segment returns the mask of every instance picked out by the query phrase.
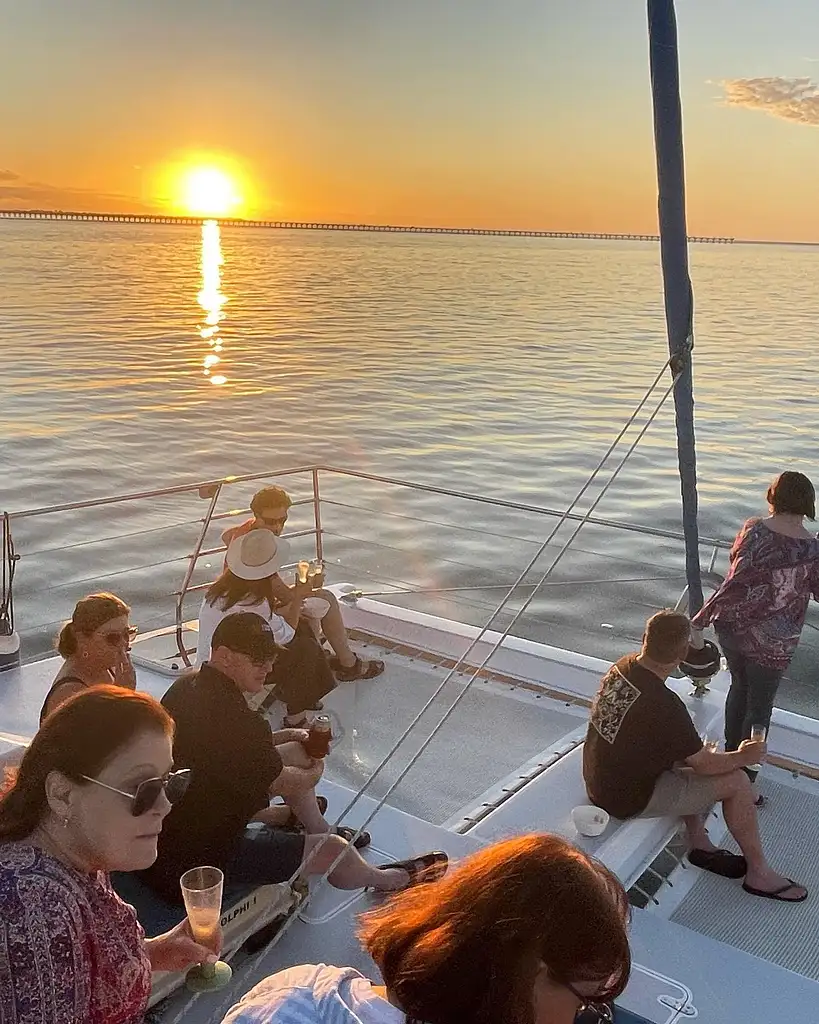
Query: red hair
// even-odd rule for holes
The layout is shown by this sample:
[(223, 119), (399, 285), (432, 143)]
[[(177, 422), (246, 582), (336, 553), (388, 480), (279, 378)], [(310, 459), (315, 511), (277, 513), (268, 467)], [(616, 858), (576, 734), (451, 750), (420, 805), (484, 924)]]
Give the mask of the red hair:
[(625, 990), (631, 966), (627, 927), (630, 912), (626, 892), (612, 872), (558, 835), (534, 834), (504, 840), (475, 853), (437, 882), (412, 887), (363, 917), (359, 936), (381, 972), (388, 991), (411, 1021), (446, 1024), (533, 1024), (533, 988), (538, 971), (544, 962), (553, 982), (596, 984), (595, 1001), (608, 1002)]
[(156, 731), (172, 736), (173, 721), (160, 703), (151, 696), (108, 684), (84, 690), (72, 696), (45, 718), (24, 754), (18, 770), (7, 773), (8, 785), (0, 798), (0, 841), (25, 839), (38, 827), (47, 811), (46, 780), (51, 771), (58, 771), (76, 782), (81, 782), (83, 776), (95, 777), (113, 757), (143, 731)]

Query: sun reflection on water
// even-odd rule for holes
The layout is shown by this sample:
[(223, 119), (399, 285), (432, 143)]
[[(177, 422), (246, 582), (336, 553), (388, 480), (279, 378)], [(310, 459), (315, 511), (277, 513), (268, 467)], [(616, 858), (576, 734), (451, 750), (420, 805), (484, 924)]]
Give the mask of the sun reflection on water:
[(209, 220), (202, 224), (201, 270), (202, 278), (202, 286), (197, 298), (199, 304), (205, 312), (205, 318), (199, 329), (200, 336), (207, 342), (211, 350), (203, 359), (203, 373), (213, 385), (218, 386), (227, 383), (227, 377), (220, 372), (212, 372), (220, 363), (223, 344), (219, 326), (224, 318), (223, 307), (228, 300), (221, 290), (221, 267), (224, 262), (221, 246), (220, 228), (217, 221)]

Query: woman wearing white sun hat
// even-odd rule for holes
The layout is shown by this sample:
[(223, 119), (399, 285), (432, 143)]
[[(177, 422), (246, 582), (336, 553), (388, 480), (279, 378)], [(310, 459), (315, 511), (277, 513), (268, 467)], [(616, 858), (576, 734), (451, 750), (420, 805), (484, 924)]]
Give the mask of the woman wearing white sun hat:
[(254, 530), (232, 541), (226, 554), (226, 568), (206, 593), (200, 610), (197, 663), (201, 664), (209, 658), (211, 639), (217, 625), (226, 615), (241, 611), (254, 612), (267, 621), (281, 650), (269, 680), (277, 698), (286, 704), (288, 713), (284, 725), (301, 726), (308, 718), (307, 712), (316, 708), (322, 698), (335, 687), (335, 680), (326, 656), (309, 625), (301, 620), (301, 601), (297, 599), (276, 611), (277, 603), (273, 595), (271, 581), (281, 567), (290, 561), (290, 552), (286, 541), (267, 530)]

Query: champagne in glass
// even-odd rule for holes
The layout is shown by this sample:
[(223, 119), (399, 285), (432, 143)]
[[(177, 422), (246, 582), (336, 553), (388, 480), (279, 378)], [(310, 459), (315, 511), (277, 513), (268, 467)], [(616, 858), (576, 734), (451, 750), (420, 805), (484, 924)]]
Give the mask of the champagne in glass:
[[(224, 876), (220, 869), (208, 866), (192, 868), (181, 876), (180, 885), (191, 931), (196, 942), (215, 951), (219, 933)], [(226, 962), (220, 961), (214, 964), (202, 963), (190, 969), (186, 976), (186, 984), (189, 990), (196, 992), (213, 991), (223, 988), (232, 978), (232, 970)]]
[(297, 581), (303, 584), (307, 582), (310, 565), (309, 561), (300, 560), (297, 565)]
[[(754, 724), (751, 726), (750, 739), (754, 741), (765, 741), (767, 737), (767, 729), (765, 725), (761, 724)], [(750, 771), (758, 774), (762, 767), (762, 763), (757, 763), (748, 766)]]
[(322, 560), (318, 558), (310, 562), (308, 572), (308, 578), (313, 589), (320, 589), (324, 583), (324, 564)]

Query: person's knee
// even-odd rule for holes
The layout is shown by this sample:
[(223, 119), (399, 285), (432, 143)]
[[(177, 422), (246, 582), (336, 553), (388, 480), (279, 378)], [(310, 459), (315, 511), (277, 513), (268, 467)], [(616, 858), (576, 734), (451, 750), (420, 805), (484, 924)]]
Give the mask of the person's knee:
[(734, 797), (747, 798), (749, 802), (752, 802), (752, 787), (750, 779), (746, 772), (741, 769), (737, 769), (720, 777), (718, 787), (720, 791), (720, 799)]
[(307, 875), (322, 874), (330, 868), (339, 857), (350, 848), (348, 842), (340, 836), (333, 834), (324, 833), (307, 836), (305, 841), (304, 862)]
[(322, 588), (314, 591), (314, 596), (318, 596), (325, 600), (330, 604), (331, 608), (338, 607), (338, 601), (335, 594), (332, 591)]

